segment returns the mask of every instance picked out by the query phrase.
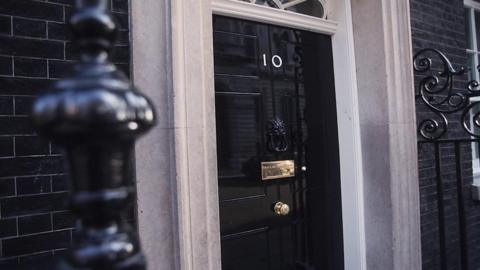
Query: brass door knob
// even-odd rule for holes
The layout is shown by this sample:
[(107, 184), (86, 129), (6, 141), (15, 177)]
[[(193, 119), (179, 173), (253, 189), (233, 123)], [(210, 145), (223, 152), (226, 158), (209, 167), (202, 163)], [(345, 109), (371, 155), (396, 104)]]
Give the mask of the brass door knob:
[(277, 202), (274, 206), (274, 211), (277, 215), (281, 216), (285, 216), (289, 214), (290, 213), (290, 209), (289, 205), (282, 202)]

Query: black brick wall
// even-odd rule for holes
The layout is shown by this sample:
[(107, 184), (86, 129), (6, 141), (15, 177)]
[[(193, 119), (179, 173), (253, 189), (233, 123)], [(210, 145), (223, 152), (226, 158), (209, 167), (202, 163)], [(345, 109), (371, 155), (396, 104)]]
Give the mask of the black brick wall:
[[(68, 187), (63, 168), (63, 157), (59, 149), (36, 135), (31, 124), (31, 106), (35, 98), (54, 81), (67, 75), (70, 71), (73, 62), (78, 59), (66, 30), (65, 23), (72, 11), (73, 0), (0, 0), (0, 269), (15, 269), (17, 265), (41, 259), (48, 259), (63, 252), (70, 246), (74, 222), (72, 216), (66, 209), (67, 205)], [(119, 40), (112, 57), (113, 61), (129, 74), (129, 31), (128, 0), (111, 0), (111, 8), (120, 25)]]
[[(411, 0), (411, 12), (413, 52), (415, 53), (424, 48), (435, 48), (445, 53), (455, 67), (467, 66), (466, 48), (465, 21), (463, 0)], [(419, 144), (419, 169), (420, 185), (422, 248), (423, 270), (440, 270), (440, 257), (438, 208), (435, 157), (433, 144)], [(457, 172), (454, 149), (454, 144), (440, 144), (440, 174), (445, 188), (444, 195), (446, 250), (446, 258), (447, 269), (462, 269), (460, 263), (460, 230), (457, 191), (456, 184)], [(472, 182), (471, 143), (462, 143), (460, 146), (462, 151), (460, 169), (464, 182), (463, 190), (465, 197), (467, 232), (468, 264), (470, 269), (480, 269), (480, 204), (471, 200), (470, 187)], [(460, 127), (460, 114), (449, 115), (450, 124), (447, 138), (463, 138), (468, 137)], [(464, 76), (458, 79), (454, 85), (455, 91), (464, 91), (468, 78)], [(419, 121), (428, 117), (428, 110), (417, 102), (417, 117)], [(415, 84), (419, 83), (421, 77), (418, 73), (415, 78)]]

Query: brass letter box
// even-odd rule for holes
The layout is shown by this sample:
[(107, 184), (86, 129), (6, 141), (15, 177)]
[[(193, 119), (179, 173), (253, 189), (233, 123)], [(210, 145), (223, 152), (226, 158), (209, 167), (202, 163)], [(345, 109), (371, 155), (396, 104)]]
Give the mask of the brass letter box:
[(261, 165), (262, 176), (262, 180), (269, 180), (285, 178), (294, 177), (295, 175), (295, 165), (294, 160), (281, 160), (283, 161), (278, 161), (262, 162)]

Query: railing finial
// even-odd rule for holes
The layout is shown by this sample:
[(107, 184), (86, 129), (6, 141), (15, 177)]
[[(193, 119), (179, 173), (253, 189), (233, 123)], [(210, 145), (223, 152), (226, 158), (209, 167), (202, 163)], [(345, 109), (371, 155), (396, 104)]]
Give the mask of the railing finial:
[(71, 207), (79, 220), (70, 254), (59, 269), (120, 270), (145, 270), (145, 263), (136, 234), (125, 221), (128, 207), (135, 203), (135, 184), (132, 178), (133, 149), (136, 138), (150, 129), (155, 123), (155, 115), (152, 103), (144, 96), (135, 90), (126, 77), (108, 58), (116, 37), (116, 24), (109, 11), (105, 0), (77, 0), (75, 12), (70, 21), (75, 43), (79, 48), (81, 59), (76, 65), (73, 76), (55, 84), (51, 92), (38, 98), (34, 106), (33, 118), (39, 132), (64, 148), (69, 164), (71, 183)]

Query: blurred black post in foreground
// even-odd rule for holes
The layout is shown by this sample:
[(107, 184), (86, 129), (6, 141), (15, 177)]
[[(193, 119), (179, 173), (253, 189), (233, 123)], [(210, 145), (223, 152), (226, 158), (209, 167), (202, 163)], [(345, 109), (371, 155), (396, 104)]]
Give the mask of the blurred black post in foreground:
[(39, 98), (34, 107), (34, 119), (38, 132), (64, 148), (67, 156), (71, 181), (71, 208), (79, 219), (70, 254), (57, 265), (55, 269), (110, 270), (145, 270), (145, 262), (135, 231), (125, 222), (126, 206), (135, 200), (135, 185), (131, 175), (131, 164), (135, 141), (137, 137), (151, 128), (156, 121), (152, 103), (131, 86), (126, 76), (109, 61), (109, 54), (116, 37), (116, 24), (109, 11), (107, 0), (76, 0), (75, 9), (69, 23), (76, 43), (80, 52), (80, 61), (75, 67), (73, 76), (55, 84), (51, 92)]

